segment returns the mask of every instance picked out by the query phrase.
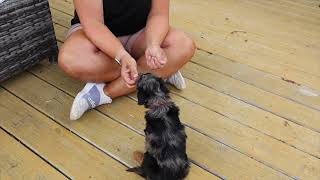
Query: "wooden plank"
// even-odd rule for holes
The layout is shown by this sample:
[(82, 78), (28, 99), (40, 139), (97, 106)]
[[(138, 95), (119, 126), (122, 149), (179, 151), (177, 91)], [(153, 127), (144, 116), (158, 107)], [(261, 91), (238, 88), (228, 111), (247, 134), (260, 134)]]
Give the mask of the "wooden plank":
[[(241, 100), (247, 103), (258, 107), (266, 111), (271, 112), (275, 114), (280, 117), (282, 117), (291, 121), (309, 128), (315, 131), (320, 132), (320, 111), (313, 109), (307, 107), (293, 102), (283, 98), (276, 95), (262, 90), (255, 87), (213, 71), (195, 64), (189, 63), (183, 69), (184, 76), (190, 79), (205, 85), (209, 87), (236, 98)], [(195, 100), (203, 105), (202, 101), (199, 99)], [(189, 91), (193, 91), (193, 89), (189, 88)], [(202, 99), (206, 102), (208, 100)]]
[(317, 9), (319, 6), (319, 2), (315, 0), (307, 0), (303, 1), (299, 0), (285, 0), (293, 4), (294, 3), (301, 6), (305, 6)]
[(72, 1), (67, 0), (63, 1), (49, 0), (50, 7), (53, 8), (54, 8), (63, 12), (70, 15), (73, 15), (74, 9), (73, 1), (71, 0)]
[[(236, 1), (232, 0), (220, 1), (200, 1), (193, 0), (185, 3), (181, 0), (177, 0), (172, 2), (173, 12), (173, 23), (193, 34), (198, 34), (194, 37), (200, 48), (212, 52), (216, 52), (222, 55), (240, 62), (244, 62), (254, 65), (258, 65), (264, 69), (268, 69), (279, 66), (283, 69), (289, 68), (293, 72), (299, 73), (301, 71), (312, 76), (316, 76), (319, 83), (319, 76), (320, 64), (317, 59), (320, 55), (318, 46), (320, 34), (318, 33), (320, 29), (319, 16), (318, 9), (304, 8), (289, 9), (293, 6), (289, 3), (284, 4), (277, 1), (263, 1), (259, 0), (249, 1)], [(185, 11), (192, 12), (188, 17), (184, 13)], [(205, 18), (199, 14), (206, 14)], [(201, 40), (201, 33), (203, 38)]]
[[(182, 92), (172, 89), (176, 93), (181, 96), (193, 102), (200, 104), (205, 107), (209, 109), (220, 113), (232, 119), (262, 132), (291, 145), (297, 148), (307, 152), (315, 156), (319, 157), (320, 143), (320, 137), (319, 133), (303, 127), (273, 114), (254, 107), (254, 106), (247, 104), (243, 103), (243, 102), (221, 94), (221, 93), (216, 92), (209, 88), (189, 80), (187, 80), (188, 88)], [(315, 117), (314, 120), (315, 126), (318, 126), (319, 123)], [(300, 133), (307, 135), (303, 138)], [(274, 107), (283, 108), (277, 105)], [(213, 81), (214, 84), (219, 82)], [(202, 76), (205, 77), (210, 77), (208, 76)]]
[[(287, 79), (291, 79), (301, 84), (304, 84), (315, 89), (320, 90), (320, 77), (317, 75), (320, 70), (320, 62), (317, 60), (320, 55), (319, 46), (317, 46), (320, 35), (316, 29), (320, 29), (319, 23), (314, 24), (308, 21), (311, 17), (319, 18), (316, 13), (312, 13), (313, 16), (309, 16), (296, 18), (278, 11), (274, 13), (272, 7), (279, 7), (278, 3), (272, 2), (273, 4), (268, 6), (252, 1), (242, 1), (240, 2), (232, 0), (220, 1), (211, 1), (207, 0), (203, 1), (192, 0), (186, 3), (180, 0), (172, 1), (171, 12), (172, 16), (171, 21), (174, 26), (186, 30), (195, 40), (199, 48), (225, 56), (239, 62), (245, 63), (258, 69)], [(51, 7), (72, 15), (73, 9), (72, 1), (51, 1)], [(299, 15), (299, 11), (308, 12), (311, 10), (307, 6), (299, 9), (292, 10), (291, 14)], [(185, 11), (198, 15), (186, 16)], [(207, 14), (207, 16), (203, 16), (199, 19), (201, 14)]]
[[(282, 0), (279, 2), (280, 1), (271, 0), (267, 2), (259, 0), (257, 0), (251, 3), (261, 3), (260, 6), (273, 6), (268, 8), (271, 8), (269, 9), (282, 15), (292, 16), (297, 18), (296, 22), (297, 21), (307, 20), (307, 22), (313, 22), (316, 24), (317, 24), (316, 20), (319, 18), (320, 18), (319, 14), (317, 13), (318, 7), (317, 5), (312, 7), (310, 6), (303, 6), (304, 3), (294, 3), (289, 0)], [(277, 5), (273, 5), (277, 2), (278, 3)], [(286, 9), (286, 11), (283, 11), (283, 9)], [(308, 17), (309, 15), (309, 19)]]
[[(208, 85), (219, 91), (232, 96), (230, 97), (203, 86), (199, 86), (193, 82), (188, 81), (191, 86), (182, 92), (174, 90), (178, 95), (200, 104), (208, 108), (213, 111), (216, 111), (238, 121), (276, 138), (315, 156), (320, 157), (320, 142), (319, 144), (320, 138), (312, 138), (315, 137), (319, 137), (319, 133), (303, 128), (296, 124), (287, 122), (288, 119), (294, 122), (305, 126), (316, 131), (320, 130), (320, 124), (318, 121), (320, 112), (300, 105), (287, 100), (270, 93), (266, 92), (244, 83), (194, 64), (188, 63), (183, 70), (184, 75), (189, 78)], [(62, 38), (66, 29), (61, 26), (56, 25), (57, 37)], [(193, 59), (198, 59), (202, 60), (202, 58), (197, 55), (202, 52), (198, 52), (196, 57)], [(262, 120), (260, 124), (256, 122), (257, 117)], [(220, 105), (226, 102), (230, 102), (225, 107)], [(249, 105), (238, 100), (238, 98), (252, 105)], [(202, 93), (192, 93), (194, 92), (193, 88)], [(209, 96), (213, 101), (207, 100)], [(256, 114), (253, 116), (248, 116), (248, 114)], [(206, 93), (208, 96), (201, 96)], [(289, 126), (282, 127), (284, 124)], [(266, 113), (264, 110), (270, 111)], [(236, 97), (237, 99), (231, 98)], [(265, 110), (258, 109), (260, 108)]]
[(0, 149), (0, 179), (7, 180), (11, 180), (9, 179), (16, 180), (29, 178), (27, 179), (45, 179), (52, 180), (69, 179), (63, 175), (56, 170), (25, 147), (17, 141), (4, 131), (0, 128), (0, 141), (3, 146)]
[(65, 40), (65, 36), (68, 30), (64, 27), (55, 23), (54, 22), (54, 27), (56, 35), (57, 40), (58, 40), (62, 42)]
[(256, 87), (275, 94), (298, 103), (317, 110), (320, 110), (320, 91), (315, 90), (286, 79), (272, 75), (245, 65), (224, 57), (217, 54), (209, 54), (205, 52), (201, 51), (197, 51), (196, 55), (191, 61), (195, 63), (210, 69), (247, 83)]
[[(271, 138), (271, 137), (257, 132), (252, 129), (242, 125), (227, 118), (211, 111), (196, 104), (191, 103), (177, 96), (173, 95), (173, 99), (181, 107), (181, 115), (183, 122), (194, 128), (227, 145), (233, 147), (239, 151), (268, 165), (276, 169), (280, 169), (284, 172), (296, 175), (293, 175), (299, 177), (303, 176), (300, 171), (297, 175), (293, 169), (303, 167), (294, 167), (290, 161), (300, 162), (302, 164), (308, 164), (315, 168), (319, 162), (316, 158), (310, 157), (306, 154), (299, 151)], [(99, 108), (102, 112), (117, 119), (121, 119), (121, 122), (142, 132), (143, 126), (144, 126), (140, 119), (143, 119), (143, 110), (135, 107), (135, 102), (125, 101), (126, 103), (117, 104), (118, 100), (112, 103), (112, 105)], [(61, 70), (49, 67), (39, 69), (37, 68), (32, 71), (40, 77), (69, 93), (75, 95), (84, 85), (65, 77)], [(190, 145), (200, 149), (203, 147), (192, 145)], [(307, 173), (317, 173), (317, 172), (308, 171)], [(205, 94), (204, 93), (195, 91), (195, 93)], [(273, 156), (266, 156), (266, 154), (271, 155)], [(306, 156), (309, 159), (306, 161)]]
[[(71, 131), (85, 139), (114, 158), (131, 167), (137, 165), (133, 159), (132, 153), (137, 150), (143, 151), (144, 147), (144, 138), (136, 133), (98, 112), (94, 111), (87, 113), (82, 121), (69, 121), (69, 111), (73, 98), (59, 90), (30, 74), (26, 73), (8, 82), (4, 83), (4, 87), (11, 91), (16, 95), (23, 99), (64, 126)], [(191, 179), (220, 179), (197, 166), (192, 165), (191, 171), (189, 177)], [(37, 88), (37, 92), (33, 90)]]
[[(73, 134), (30, 106), (11, 94), (1, 88), (0, 89), (0, 111), (1, 117), (0, 122), (0, 126), (8, 132), (13, 135), (31, 149), (36, 152), (44, 159), (45, 159), (69, 177), (73, 179), (140, 179), (135, 174), (126, 172), (126, 167), (103, 153)], [(32, 90), (35, 92), (36, 88)]]
[(69, 27), (71, 26), (71, 22), (72, 16), (61, 11), (51, 7), (50, 9), (53, 21), (55, 22), (53, 23), (56, 23), (65, 27)]

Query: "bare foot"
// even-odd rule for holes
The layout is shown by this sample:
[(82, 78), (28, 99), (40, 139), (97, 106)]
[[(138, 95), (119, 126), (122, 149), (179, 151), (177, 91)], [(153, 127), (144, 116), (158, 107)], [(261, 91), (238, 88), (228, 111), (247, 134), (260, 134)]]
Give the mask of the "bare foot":
[(139, 151), (135, 151), (133, 154), (133, 156), (134, 160), (140, 164), (141, 165), (143, 161), (144, 157), (144, 153), (143, 153)]

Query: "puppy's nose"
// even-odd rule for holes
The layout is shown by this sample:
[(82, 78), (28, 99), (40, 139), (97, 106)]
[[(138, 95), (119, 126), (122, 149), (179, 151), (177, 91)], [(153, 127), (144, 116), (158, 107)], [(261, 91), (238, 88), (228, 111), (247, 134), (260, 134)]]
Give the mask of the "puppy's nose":
[(140, 76), (140, 79), (142, 79), (146, 78), (147, 74), (143, 73), (142, 73), (138, 76)]
[(138, 77), (138, 82), (142, 80), (144, 75), (143, 74), (139, 74)]

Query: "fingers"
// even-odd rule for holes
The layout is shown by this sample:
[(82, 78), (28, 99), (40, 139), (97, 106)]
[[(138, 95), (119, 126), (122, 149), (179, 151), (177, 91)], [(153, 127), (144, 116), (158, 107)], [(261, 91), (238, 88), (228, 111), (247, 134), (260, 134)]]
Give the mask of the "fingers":
[(160, 55), (157, 60), (158, 64), (158, 68), (163, 68), (167, 62), (167, 58), (165, 53), (163, 53), (162, 55), (161, 53), (161, 57)]
[(151, 68), (149, 69), (155, 70), (153, 69), (157, 69), (155, 58), (156, 57), (150, 56), (149, 60), (148, 58), (147, 61), (147, 65)]
[(130, 67), (130, 79), (132, 80), (133, 84), (136, 82), (138, 75), (137, 67), (136, 63), (131, 63), (129, 69)]
[(151, 68), (152, 69), (153, 69), (152, 58), (150, 51), (150, 50), (147, 49), (145, 54), (147, 66)]
[(167, 58), (165, 53), (164, 50), (159, 47), (152, 47), (147, 49), (145, 55), (147, 62), (148, 67), (153, 70), (161, 68), (163, 68), (167, 62)]
[(156, 69), (158, 69), (159, 65), (158, 66), (158, 61), (156, 57), (152, 57), (153, 68)]
[(138, 75), (137, 71), (134, 65), (130, 64), (131, 65), (127, 65), (122, 68), (121, 69), (121, 75), (125, 81), (127, 86), (127, 87), (131, 88), (134, 87), (134, 86), (136, 82), (136, 78), (137, 80)]
[(147, 66), (151, 68), (152, 70), (152, 63), (151, 65), (152, 57), (150, 56), (149, 55), (146, 59)]
[(154, 64), (156, 68), (157, 69), (161, 67), (160, 62), (159, 63), (161, 56), (161, 50), (162, 49), (158, 48), (154, 55), (153, 62), (154, 60)]
[(149, 56), (151, 57), (147, 57), (149, 58), (145, 60), (147, 60), (147, 64), (152, 70), (162, 68), (164, 65), (165, 64), (161, 62), (158, 57), (153, 56)]
[(130, 83), (129, 73), (128, 75), (129, 70), (125, 67), (122, 67), (121, 70), (121, 75), (123, 79), (124, 79), (127, 84)]
[(163, 52), (161, 55), (161, 59), (160, 57), (159, 62), (163, 67), (167, 62), (167, 57), (165, 53)]

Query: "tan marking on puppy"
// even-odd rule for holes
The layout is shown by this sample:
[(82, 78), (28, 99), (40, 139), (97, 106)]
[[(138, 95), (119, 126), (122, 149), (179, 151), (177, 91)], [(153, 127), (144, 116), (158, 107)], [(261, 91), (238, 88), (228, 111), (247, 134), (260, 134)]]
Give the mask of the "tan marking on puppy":
[(139, 151), (135, 151), (133, 154), (133, 157), (136, 162), (138, 162), (139, 165), (141, 165), (143, 161), (144, 155), (145, 154)]

